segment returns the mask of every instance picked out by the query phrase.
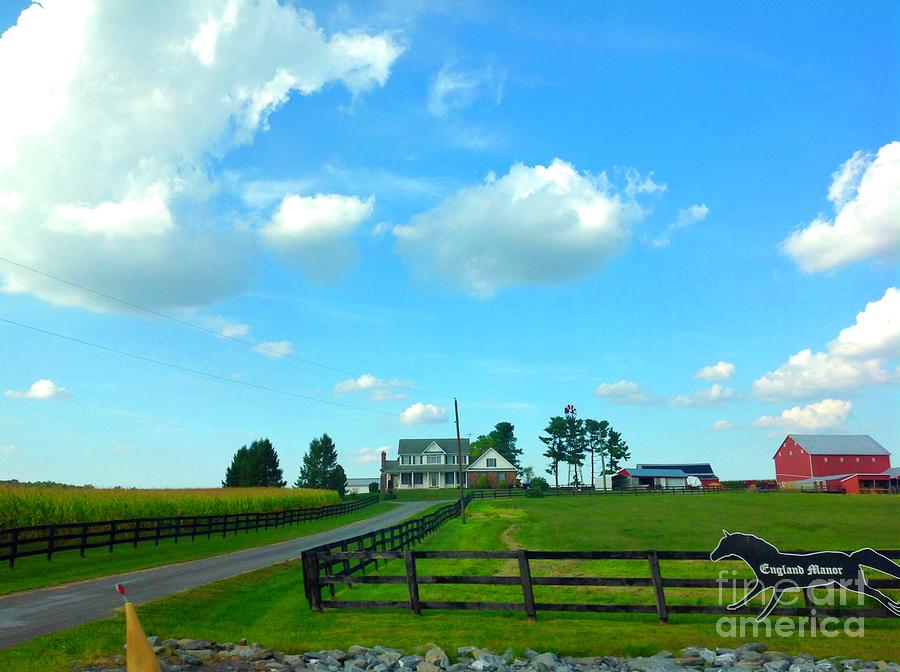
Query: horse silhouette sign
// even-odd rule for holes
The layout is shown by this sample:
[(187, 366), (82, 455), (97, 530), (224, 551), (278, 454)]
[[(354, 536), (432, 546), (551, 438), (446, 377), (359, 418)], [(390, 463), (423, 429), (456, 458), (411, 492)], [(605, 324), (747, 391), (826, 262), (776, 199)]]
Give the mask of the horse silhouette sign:
[(776, 607), (782, 594), (789, 590), (805, 590), (818, 587), (838, 586), (873, 598), (895, 615), (900, 616), (900, 602), (895, 601), (866, 582), (863, 567), (868, 567), (900, 579), (900, 565), (869, 547), (849, 553), (837, 551), (827, 551), (807, 553), (783, 553), (770, 543), (755, 535), (743, 533), (730, 533), (724, 530), (723, 535), (715, 549), (710, 553), (710, 560), (717, 561), (728, 558), (737, 558), (745, 562), (755, 574), (755, 581), (750, 585), (747, 593), (737, 601), (727, 606), (727, 610), (735, 610), (747, 604), (755, 597), (772, 588), (772, 594), (768, 602), (755, 619), (760, 621), (768, 616)]

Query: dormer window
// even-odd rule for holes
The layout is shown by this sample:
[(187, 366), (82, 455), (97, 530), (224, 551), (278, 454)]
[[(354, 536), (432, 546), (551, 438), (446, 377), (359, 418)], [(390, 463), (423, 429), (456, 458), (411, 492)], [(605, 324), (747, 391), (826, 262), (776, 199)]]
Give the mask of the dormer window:
[(442, 464), (442, 455), (435, 455), (431, 454), (427, 456), (427, 464)]

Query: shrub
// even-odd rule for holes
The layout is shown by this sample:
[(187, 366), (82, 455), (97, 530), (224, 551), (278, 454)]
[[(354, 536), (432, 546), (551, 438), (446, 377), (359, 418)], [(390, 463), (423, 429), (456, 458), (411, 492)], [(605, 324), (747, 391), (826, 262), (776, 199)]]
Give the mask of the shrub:
[(377, 482), (373, 482), (369, 484), (368, 489), (369, 493), (378, 493), (379, 491), (379, 485)]
[(489, 487), (488, 480), (486, 475), (482, 475), (477, 479), (475, 487), (480, 489), (484, 489)]
[(397, 495), (393, 491), (389, 491), (382, 494), (382, 500), (384, 501), (391, 500), (395, 500), (397, 499)]
[(542, 489), (538, 487), (529, 487), (525, 492), (526, 498), (539, 498), (544, 497), (544, 493)]
[(505, 479), (498, 481), (498, 489), (505, 489), (509, 487)]
[(549, 490), (549, 484), (545, 478), (539, 476), (535, 476), (529, 483), (528, 490), (539, 490), (544, 491)]

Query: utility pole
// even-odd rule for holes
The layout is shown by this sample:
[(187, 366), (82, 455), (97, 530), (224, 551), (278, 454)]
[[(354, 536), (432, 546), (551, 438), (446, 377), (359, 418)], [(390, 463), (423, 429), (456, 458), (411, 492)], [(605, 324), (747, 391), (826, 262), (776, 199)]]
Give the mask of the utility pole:
[(457, 453), (458, 475), (458, 479), (460, 494), (460, 506), (462, 523), (466, 523), (465, 514), (465, 502), (463, 478), (463, 457), (461, 444), (459, 418), (457, 398), (454, 398), (454, 406), (456, 426), (458, 455)]

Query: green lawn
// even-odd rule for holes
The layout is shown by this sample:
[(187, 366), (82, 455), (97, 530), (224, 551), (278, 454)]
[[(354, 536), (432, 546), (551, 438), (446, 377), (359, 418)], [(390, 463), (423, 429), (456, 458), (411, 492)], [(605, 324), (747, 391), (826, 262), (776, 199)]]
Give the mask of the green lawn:
[(162, 541), (159, 546), (145, 542), (135, 548), (128, 544), (116, 545), (112, 554), (106, 549), (89, 549), (82, 559), (76, 550), (55, 554), (49, 563), (44, 556), (34, 556), (17, 560), (12, 570), (6, 565), (0, 566), (0, 595), (36, 588), (50, 586), (112, 574), (202, 558), (283, 541), (320, 532), (389, 511), (395, 506), (389, 503), (379, 503), (345, 515), (300, 523), (291, 526), (241, 533), (224, 537), (214, 534), (208, 540), (204, 535), (193, 541), (182, 539), (176, 545), (172, 539)]
[[(428, 611), (417, 617), (404, 610), (328, 610), (319, 614), (308, 611), (296, 565), (287, 563), (142, 606), (139, 610), (147, 634), (229, 641), (246, 638), (280, 650), (295, 652), (378, 643), (410, 650), (432, 641), (452, 652), (457, 645), (480, 645), (499, 650), (532, 648), (574, 655), (644, 654), (691, 645), (733, 646), (753, 638), (720, 638), (715, 631), (715, 617), (673, 615), (665, 626), (653, 616), (539, 613), (534, 623), (519, 613)], [(710, 550), (723, 529), (756, 533), (785, 550), (796, 548), (889, 548), (897, 545), (897, 497), (731, 493), (703, 496), (559, 497), (473, 503), (466, 525), (455, 519), (426, 540), (423, 549), (509, 549), (520, 545), (530, 549), (661, 549)], [(29, 671), (70, 669), (69, 662), (96, 659), (121, 650), (124, 624), (120, 616), (45, 637), (0, 653), (0, 668)], [(900, 660), (900, 619), (867, 619), (863, 638), (772, 638), (769, 648), (792, 652), (808, 651), (820, 658), (831, 655)], [(420, 573), (516, 573), (510, 566), (469, 561), (421, 561)], [(505, 586), (424, 586), (423, 600), (464, 590), (473, 600), (508, 589), (518, 602), (521, 596)], [(556, 567), (554, 572), (623, 574), (630, 571), (646, 575), (646, 565), (627, 562)], [(356, 586), (338, 591), (343, 600), (406, 594), (401, 586)], [(646, 593), (577, 588), (579, 600), (651, 600)], [(721, 566), (692, 562), (688, 573), (699, 577)], [(663, 575), (673, 575), (680, 570), (663, 562)], [(400, 574), (399, 563), (390, 563), (382, 571)], [(571, 597), (556, 589), (545, 600)], [(686, 597), (667, 590), (672, 602)], [(537, 562), (533, 574), (548, 573)]]
[(422, 489), (395, 490), (396, 501), (421, 501), (454, 500), (459, 498), (459, 488), (428, 488)]

